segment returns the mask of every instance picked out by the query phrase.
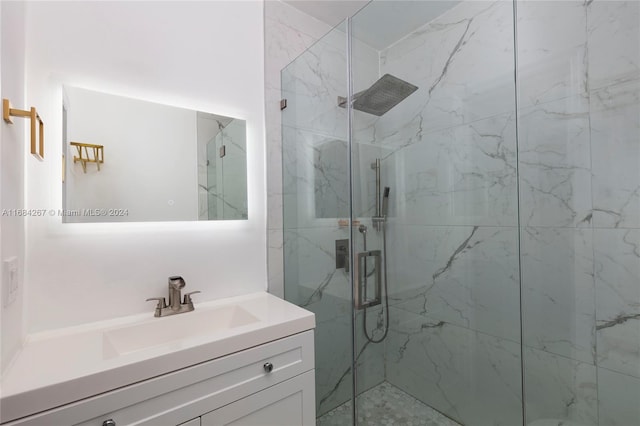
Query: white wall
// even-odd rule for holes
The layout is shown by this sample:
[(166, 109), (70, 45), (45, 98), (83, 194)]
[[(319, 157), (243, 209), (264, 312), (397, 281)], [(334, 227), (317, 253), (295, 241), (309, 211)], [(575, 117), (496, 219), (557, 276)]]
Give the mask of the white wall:
[(46, 125), (45, 162), (27, 161), (27, 205), (36, 208), (59, 208), (61, 203), (60, 171), (62, 83), (80, 87), (239, 118), (247, 121), (249, 221), (124, 224), (62, 224), (59, 217), (34, 218), (27, 221), (27, 295), (29, 330), (36, 331), (140, 312), (151, 312), (153, 307), (144, 298), (166, 295), (166, 278), (174, 273), (184, 275), (189, 290), (202, 290), (195, 302), (266, 289), (266, 236), (264, 168), (264, 106), (262, 1), (216, 2), (46, 2), (27, 4), (27, 36), (28, 100), (39, 108)]
[(67, 124), (68, 140), (63, 143), (72, 141), (103, 145), (107, 161), (101, 165), (99, 172), (96, 164), (87, 163), (85, 172), (80, 162), (73, 163), (73, 158), (78, 155), (76, 147), (67, 144), (64, 149), (67, 157), (67, 209), (126, 209), (128, 214), (121, 216), (68, 216), (67, 222), (130, 222), (192, 220), (198, 220), (197, 186), (196, 111), (66, 86), (65, 91), (68, 100), (67, 111)]
[[(23, 217), (3, 215), (0, 218), (0, 268), (3, 260), (17, 256), (19, 268), (17, 276), (20, 287), (12, 303), (5, 307), (9, 298), (4, 288), (8, 281), (4, 267), (0, 276), (0, 311), (1, 315), (0, 344), (0, 372), (4, 371), (21, 345), (23, 333), (23, 308), (24, 302), (23, 291), (24, 251), (25, 237)], [(17, 2), (0, 2), (1, 27), (1, 87), (2, 97), (10, 99), (14, 108), (26, 108), (24, 92), (24, 79), (25, 63), (24, 47), (25, 39), (24, 4)], [(25, 134), (26, 119), (16, 118), (12, 125), (1, 122), (0, 165), (0, 209), (24, 209), (23, 183), (24, 153), (26, 149)]]

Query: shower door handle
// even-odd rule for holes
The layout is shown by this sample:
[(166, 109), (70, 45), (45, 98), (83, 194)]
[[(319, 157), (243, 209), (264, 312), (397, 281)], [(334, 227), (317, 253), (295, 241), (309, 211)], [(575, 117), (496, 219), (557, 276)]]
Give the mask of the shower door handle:
[[(355, 306), (358, 310), (377, 305), (381, 303), (381, 250), (371, 250), (357, 253), (355, 262), (354, 263), (354, 270), (355, 286), (354, 290), (355, 302)], [(366, 266), (365, 268), (367, 258), (373, 258), (375, 267), (374, 272), (375, 279), (374, 284), (375, 286), (374, 299), (365, 299), (365, 295), (366, 293), (363, 285), (367, 281), (363, 278), (367, 275)]]

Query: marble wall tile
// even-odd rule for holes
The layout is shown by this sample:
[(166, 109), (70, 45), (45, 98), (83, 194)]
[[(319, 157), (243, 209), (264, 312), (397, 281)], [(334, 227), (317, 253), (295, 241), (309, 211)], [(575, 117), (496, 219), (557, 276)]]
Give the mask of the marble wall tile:
[(304, 13), (292, 6), (280, 1), (266, 0), (264, 4), (265, 48), (265, 80), (267, 89), (280, 90), (280, 71), (325, 34), (332, 28), (327, 24)]
[(264, 10), (265, 42), (265, 94), (267, 181), (268, 272), (269, 291), (282, 297), (284, 291), (283, 251), (282, 247), (283, 231), (282, 151), (281, 116), (279, 102), (282, 97), (281, 90), (281, 69), (330, 30), (330, 26), (303, 13), (282, 1), (265, 1)]
[(335, 218), (348, 216), (350, 204), (348, 151), (347, 142), (339, 140), (330, 140), (313, 147), (313, 185), (312, 189), (314, 196), (314, 211), (310, 213), (317, 218)]
[[(247, 201), (246, 126), (244, 121), (227, 118), (221, 121), (221, 116), (214, 120), (202, 120), (198, 114), (197, 125), (200, 136), (198, 144), (198, 153), (200, 160), (198, 170), (199, 212), (200, 219), (247, 219), (248, 212)], [(223, 146), (227, 149), (223, 160), (218, 155), (218, 151)]]
[[(316, 373), (317, 417), (346, 402), (351, 398), (352, 373), (351, 364), (352, 349), (351, 332), (351, 315), (340, 315), (317, 324), (316, 333)], [(385, 344), (369, 342), (363, 335), (363, 310), (357, 314), (356, 325), (356, 337), (357, 393), (359, 394), (385, 381)], [(380, 306), (369, 310), (368, 319), (379, 317), (381, 311)], [(369, 331), (376, 327), (376, 321), (367, 323)]]
[(283, 140), (283, 204), (284, 227), (289, 228), (337, 225), (337, 218), (349, 218), (348, 163), (346, 141), (319, 134), (315, 132), (286, 126), (282, 128)]
[[(355, 329), (357, 353), (356, 357), (357, 361), (356, 383), (357, 387), (356, 392), (358, 395), (367, 390), (381, 383), (385, 380), (385, 353), (386, 341), (376, 343), (367, 339), (364, 333), (364, 310), (357, 311)], [(385, 318), (383, 306), (380, 305), (367, 309), (367, 332), (369, 336), (376, 340), (380, 338), (384, 332), (384, 324)]]
[[(353, 345), (351, 339), (351, 314), (334, 316), (317, 324), (316, 331), (316, 373), (317, 381), (316, 385), (318, 416), (348, 401), (351, 397), (352, 376), (351, 361)], [(356, 335), (357, 394), (359, 394), (379, 384), (384, 381), (385, 373), (384, 343), (370, 343), (363, 335), (362, 311), (357, 314)], [(378, 316), (380, 312), (380, 307), (372, 309), (368, 315), (370, 319)], [(374, 327), (369, 323), (370, 331)]]
[[(313, 173), (315, 214), (315, 218), (346, 218), (349, 214), (350, 189), (348, 183), (350, 179), (348, 156), (348, 147), (345, 141), (332, 140), (314, 146)], [(383, 157), (384, 153), (382, 148), (366, 144), (353, 144), (351, 151), (351, 171), (353, 182), (351, 197), (351, 207), (354, 217), (371, 217), (375, 215), (376, 186), (375, 171), (372, 167), (376, 159)]]
[(320, 144), (324, 141), (332, 140), (329, 138), (324, 138), (320, 137), (314, 138), (313, 133), (305, 131), (288, 126), (283, 126), (281, 130), (282, 134), (282, 145), (283, 149), (281, 153), (282, 157), (281, 161), (282, 169), (282, 190), (283, 194), (296, 194), (300, 183), (300, 179), (305, 179), (304, 184), (308, 187), (304, 190), (309, 192), (313, 176), (313, 148), (315, 144)]
[[(283, 193), (290, 194), (313, 192), (316, 184), (316, 180), (331, 182), (346, 178), (346, 174), (348, 170), (347, 145), (346, 140), (316, 133), (312, 131), (285, 126), (282, 128), (283, 142), (282, 162), (283, 172)], [(324, 151), (328, 154), (341, 148), (340, 153), (335, 154), (321, 165), (320, 161)], [(327, 168), (328, 176), (322, 176), (325, 172), (324, 168)], [(336, 175), (333, 179), (330, 175)], [(328, 163), (333, 160), (333, 164)], [(343, 199), (343, 203), (347, 201)]]
[(266, 106), (265, 112), (266, 122), (266, 145), (267, 167), (266, 173), (267, 181), (267, 227), (270, 229), (280, 229), (283, 227), (282, 222), (282, 170), (282, 133), (280, 119), (281, 112), (277, 106), (281, 98), (280, 91), (272, 89), (265, 89)]
[(523, 336), (523, 341), (525, 345), (587, 363), (595, 364), (595, 290), (593, 272), (593, 242), (592, 229), (553, 228), (524, 228), (521, 232)]
[(554, 355), (547, 352), (525, 347), (524, 352), (524, 375), (526, 414), (528, 424), (540, 419), (549, 419), (568, 420), (584, 426), (598, 426), (598, 414), (597, 409), (598, 401), (596, 369), (593, 365)]
[(599, 366), (622, 373), (634, 376), (640, 379), (640, 229), (594, 229), (595, 255), (596, 303), (597, 356)]
[(338, 316), (318, 324), (315, 330), (315, 358), (316, 364), (315, 368), (316, 376), (316, 416), (320, 416), (349, 400), (352, 394), (352, 370), (351, 365), (352, 351), (351, 316)]
[(599, 367), (598, 372), (599, 425), (604, 426), (627, 426), (640, 424), (640, 394), (640, 379), (626, 375), (621, 374)]
[(591, 90), (602, 88), (611, 85), (640, 79), (640, 3), (634, 0), (622, 1), (593, 0), (587, 2), (587, 14), (589, 74), (589, 86)]
[(393, 308), (391, 312), (392, 324), (387, 345), (387, 381), (462, 424), (478, 426), (491, 425), (513, 426), (522, 423), (520, 368), (520, 348), (519, 344), (480, 333), (442, 321)]
[[(301, 194), (282, 194), (283, 206), (283, 224), (284, 232), (286, 232), (286, 229), (295, 229), (299, 227), (298, 222), (300, 219), (300, 225), (305, 224), (304, 218), (299, 218), (298, 214), (298, 210), (300, 209), (299, 203), (303, 201)], [(308, 194), (307, 197), (311, 198), (313, 194)], [(308, 219), (306, 222), (310, 222)]]
[(593, 161), (593, 224), (597, 227), (640, 227), (640, 143), (640, 80), (633, 82), (612, 86), (592, 92), (591, 97), (591, 145)]
[(284, 264), (283, 241), (284, 237), (282, 229), (269, 229), (267, 232), (268, 250), (267, 257), (269, 292), (279, 297), (284, 298)]
[[(281, 74), (282, 96), (287, 99), (287, 108), (283, 111), (282, 123), (288, 126), (304, 129), (339, 138), (346, 139), (347, 129), (347, 110), (338, 105), (338, 97), (347, 97), (347, 74), (346, 37), (343, 26), (337, 26), (283, 69)], [(367, 78), (355, 84), (355, 92), (361, 83), (365, 87), (378, 78), (378, 55), (376, 51), (359, 43), (358, 55), (354, 54), (353, 59), (356, 63), (361, 63), (361, 68), (368, 71)]]
[(392, 191), (394, 196), (397, 196), (396, 188), (391, 188), (391, 184), (386, 174), (388, 173), (386, 159), (390, 155), (390, 150), (374, 145), (359, 143), (354, 139), (352, 149), (352, 172), (354, 184), (352, 188), (353, 209), (354, 215), (360, 218), (369, 218), (376, 215), (375, 202), (377, 196), (376, 189), (376, 172), (373, 166), (378, 158), (381, 160), (381, 186), (380, 190), (382, 195), (385, 186), (389, 186)]
[(344, 96), (344, 91), (347, 86), (346, 77), (346, 60), (344, 51), (323, 41), (320, 41), (282, 70), (282, 97), (287, 99), (287, 108), (283, 110), (281, 119), (283, 125), (307, 130), (334, 137), (344, 139), (347, 134), (347, 119), (346, 110), (337, 105), (337, 96)]
[(414, 290), (404, 294), (409, 297), (406, 301), (395, 300), (394, 304), (398, 308), (506, 339), (519, 343), (520, 337), (519, 294), (517, 244), (517, 228), (471, 227), (461, 226), (441, 227), (405, 226), (390, 232), (389, 249), (389, 291), (397, 300), (405, 290)]
[(586, 15), (585, 4), (581, 1), (553, 1), (519, 0), (517, 4), (518, 83), (519, 107), (525, 107), (572, 96), (585, 96), (587, 92), (587, 58)]
[(587, 98), (580, 96), (575, 96), (520, 110), (518, 129), (520, 190), (520, 212), (522, 223), (528, 226), (550, 226), (554, 227), (591, 226), (591, 163), (589, 121), (589, 106)]
[(335, 240), (348, 238), (348, 231), (344, 229), (332, 228), (312, 228), (290, 229), (285, 230), (284, 241), (285, 296), (287, 300), (315, 313), (317, 323), (323, 322), (333, 317), (350, 315), (351, 309), (351, 292), (348, 274), (342, 269), (335, 269)]
[(424, 135), (421, 142), (410, 145), (395, 152), (386, 159), (385, 167), (393, 163), (390, 179), (395, 198), (393, 214), (400, 223), (427, 225), (517, 226), (516, 158), (515, 153), (515, 122), (510, 114), (505, 114), (449, 129)]
[[(218, 214), (227, 219), (247, 219), (248, 215), (247, 178), (246, 133), (246, 125), (244, 121), (234, 120), (229, 123), (215, 137), (217, 144), (226, 146), (226, 153), (222, 163), (223, 167), (217, 167), (216, 174), (218, 174), (218, 192), (217, 196), (219, 199)], [(217, 164), (222, 161), (218, 158)], [(212, 165), (217, 163), (211, 161)]]
[[(208, 210), (209, 194), (206, 187), (206, 176), (203, 184), (198, 183), (198, 220), (208, 220), (209, 216), (208, 214)], [(200, 176), (199, 179), (200, 182)]]
[(352, 118), (352, 139), (355, 144), (362, 144), (377, 145), (384, 149), (386, 144), (380, 144), (381, 141), (377, 138), (376, 131), (376, 123), (382, 118), (377, 116), (360, 111), (354, 110)]
[(283, 219), (283, 195), (281, 189), (276, 190), (278, 191), (268, 192), (268, 197), (271, 199), (267, 205), (267, 215), (268, 221), (267, 230), (280, 230), (281, 234), (284, 226)]
[[(283, 127), (283, 144), (285, 148), (283, 155), (284, 220), (286, 228), (316, 226), (326, 226), (327, 221), (323, 219), (348, 219), (350, 212), (350, 201), (348, 149), (346, 141), (324, 136), (314, 132), (288, 127)], [(385, 150), (376, 146), (364, 144), (355, 144), (352, 149), (352, 172), (354, 177), (352, 210), (355, 217), (370, 217), (375, 215), (375, 199), (376, 195), (375, 172), (371, 167), (377, 158), (385, 158)]]
[(493, 1), (476, 1), (461, 3), (382, 52), (380, 56), (381, 73), (390, 73), (419, 87), (417, 91), (376, 122), (376, 138), (387, 146), (403, 146), (420, 140), (423, 133), (447, 128), (512, 111), (514, 106), (513, 70), (514, 66), (513, 43), (513, 10), (511, 2)]

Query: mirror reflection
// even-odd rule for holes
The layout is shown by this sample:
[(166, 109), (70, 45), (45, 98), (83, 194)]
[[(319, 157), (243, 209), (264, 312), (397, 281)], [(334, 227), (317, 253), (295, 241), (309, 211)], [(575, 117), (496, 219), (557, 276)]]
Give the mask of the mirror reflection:
[(63, 107), (63, 223), (222, 220), (247, 219), (246, 121), (240, 119), (113, 95), (65, 85)]

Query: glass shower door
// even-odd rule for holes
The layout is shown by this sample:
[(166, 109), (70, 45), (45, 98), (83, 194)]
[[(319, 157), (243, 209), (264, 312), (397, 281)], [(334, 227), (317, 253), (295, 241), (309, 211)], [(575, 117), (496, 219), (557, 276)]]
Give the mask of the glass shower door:
[[(513, 6), (512, 2), (372, 2), (350, 20), (350, 49), (352, 90), (352, 200), (353, 241), (354, 261), (359, 267), (353, 284), (366, 296), (364, 306), (355, 311), (357, 424), (503, 425), (514, 426), (523, 423), (521, 368), (519, 255)], [(374, 298), (379, 281), (382, 295), (372, 304), (366, 301)]]
[[(281, 71), (282, 103), (282, 133), (285, 299), (313, 312), (316, 317), (315, 341), (316, 409), (318, 417), (330, 412), (337, 425), (352, 424), (350, 403), (352, 396), (352, 352), (351, 295), (349, 253), (349, 183), (347, 113), (337, 103), (338, 96), (346, 96), (347, 84), (347, 65), (345, 25), (339, 25)], [(341, 406), (338, 414), (332, 411)]]

